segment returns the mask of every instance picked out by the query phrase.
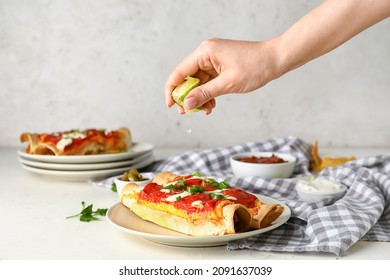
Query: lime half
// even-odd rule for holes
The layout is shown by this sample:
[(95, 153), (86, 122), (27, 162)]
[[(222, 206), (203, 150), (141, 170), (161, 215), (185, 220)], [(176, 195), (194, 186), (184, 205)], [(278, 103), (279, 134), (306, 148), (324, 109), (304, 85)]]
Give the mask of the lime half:
[[(172, 97), (173, 99), (178, 105), (183, 107), (185, 98), (188, 94), (189, 92), (195, 88), (200, 85), (200, 79), (188, 76), (187, 75), (184, 82), (175, 88), (172, 93)], [(199, 107), (191, 110), (187, 110), (184, 112), (189, 113), (196, 112), (202, 109), (202, 107)]]

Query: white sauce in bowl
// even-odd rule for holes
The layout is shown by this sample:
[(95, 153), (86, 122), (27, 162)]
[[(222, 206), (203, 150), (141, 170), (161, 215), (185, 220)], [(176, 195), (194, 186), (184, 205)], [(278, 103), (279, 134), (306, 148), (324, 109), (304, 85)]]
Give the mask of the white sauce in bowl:
[(323, 178), (317, 178), (313, 180), (300, 180), (297, 185), (297, 189), (298, 189), (302, 191), (316, 193), (336, 193), (341, 191), (345, 189), (345, 187), (341, 184), (337, 182), (328, 180)]

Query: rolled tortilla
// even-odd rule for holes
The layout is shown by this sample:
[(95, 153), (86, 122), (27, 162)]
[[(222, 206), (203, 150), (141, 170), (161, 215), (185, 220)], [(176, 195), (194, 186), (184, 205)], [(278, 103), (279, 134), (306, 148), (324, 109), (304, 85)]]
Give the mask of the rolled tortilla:
[(250, 229), (252, 217), (250, 210), (246, 207), (242, 205), (229, 202), (224, 200), (217, 204), (214, 212), (207, 216), (194, 214), (190, 215), (186, 212), (180, 209), (176, 209), (172, 204), (140, 202), (138, 200), (138, 194), (143, 188), (134, 183), (128, 183), (123, 189), (121, 195), (121, 202), (138, 216), (143, 219), (173, 230), (186, 234), (194, 236), (215, 236), (245, 232)]
[(251, 213), (250, 213), (249, 209), (242, 205), (238, 204), (229, 204), (224, 207), (223, 206), (223, 211), (224, 221), (226, 229), (226, 233), (229, 234), (244, 232), (248, 231), (250, 228), (252, 217)]
[(252, 220), (251, 223), (251, 228), (253, 229), (257, 229), (264, 228), (269, 226), (283, 213), (284, 209), (283, 205), (277, 204), (262, 204), (259, 209), (258, 213), (254, 215)]
[(39, 140), (39, 136), (38, 134), (30, 133), (22, 133), (20, 137), (20, 141), (23, 143), (24, 142), (28, 142), (28, 146), (26, 148), (26, 153), (32, 154), (47, 155), (56, 155), (57, 153), (57, 148), (54, 146), (43, 143)]

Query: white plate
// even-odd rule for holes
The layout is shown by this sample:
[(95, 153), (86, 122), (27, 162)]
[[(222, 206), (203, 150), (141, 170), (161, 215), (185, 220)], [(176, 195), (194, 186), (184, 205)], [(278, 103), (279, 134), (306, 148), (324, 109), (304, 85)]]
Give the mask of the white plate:
[(93, 179), (104, 178), (113, 175), (117, 174), (119, 175), (125, 171), (131, 168), (136, 168), (136, 169), (144, 167), (150, 164), (154, 161), (154, 157), (152, 156), (143, 161), (130, 165), (126, 167), (114, 168), (100, 170), (78, 171), (70, 171), (52, 170), (40, 168), (33, 167), (22, 164), (21, 165), (24, 169), (39, 175), (43, 175), (48, 178), (67, 181), (87, 181)]
[(267, 232), (280, 226), (286, 222), (291, 216), (291, 211), (286, 205), (272, 198), (260, 195), (256, 195), (263, 203), (268, 204), (278, 203), (284, 206), (284, 211), (280, 217), (270, 226), (266, 228), (241, 233), (219, 236), (200, 236), (202, 237), (186, 235), (163, 227), (140, 218), (121, 203), (118, 203), (112, 206), (108, 211), (106, 217), (110, 224), (122, 231), (131, 235), (140, 237), (153, 242), (167, 245), (183, 247), (203, 247), (224, 245), (231, 241), (246, 238), (266, 232)]
[(146, 143), (133, 143), (133, 146), (126, 152), (122, 153), (110, 154), (88, 155), (63, 156), (43, 155), (38, 155), (30, 154), (26, 153), (24, 148), (18, 150), (19, 156), (25, 159), (36, 161), (54, 163), (91, 163), (108, 162), (124, 160), (133, 158), (137, 156), (152, 150), (154, 147), (153, 145)]
[(40, 168), (53, 170), (64, 171), (78, 171), (97, 170), (115, 168), (120, 167), (129, 166), (136, 163), (141, 162), (153, 156), (153, 152), (151, 151), (137, 157), (127, 160), (110, 162), (92, 163), (53, 163), (37, 161), (29, 160), (19, 156), (18, 158), (20, 162), (27, 166)]

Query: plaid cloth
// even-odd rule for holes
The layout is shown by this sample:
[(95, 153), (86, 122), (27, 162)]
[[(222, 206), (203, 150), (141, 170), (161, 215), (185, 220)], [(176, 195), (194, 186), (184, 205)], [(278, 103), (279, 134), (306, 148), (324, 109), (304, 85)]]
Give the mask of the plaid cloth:
[[(246, 239), (230, 242), (227, 246), (228, 250), (247, 249), (269, 251), (292, 252), (328, 252), (341, 255), (359, 240), (390, 241), (390, 155), (382, 155), (355, 160), (339, 166), (326, 169), (315, 175), (339, 182), (348, 187), (346, 195), (338, 201), (333, 201), (329, 198), (313, 203), (307, 203), (299, 201), (295, 188), (297, 181), (296, 176), (305, 175), (312, 175), (308, 168), (311, 157), (311, 145), (296, 137), (274, 138), (264, 142), (253, 142), (227, 147), (185, 153), (172, 156), (165, 160), (157, 162), (146, 168), (150, 172), (170, 171), (179, 174), (188, 174), (198, 170), (202, 175), (217, 178), (225, 178), (234, 186), (238, 186), (250, 192), (264, 195), (284, 202), (291, 210), (292, 214), (290, 219), (283, 225), (271, 231)], [(257, 177), (246, 177), (238, 178), (233, 175), (230, 166), (229, 158), (233, 153), (263, 151), (288, 153), (297, 157), (297, 162), (294, 172), (294, 177), (287, 179), (264, 179)]]

